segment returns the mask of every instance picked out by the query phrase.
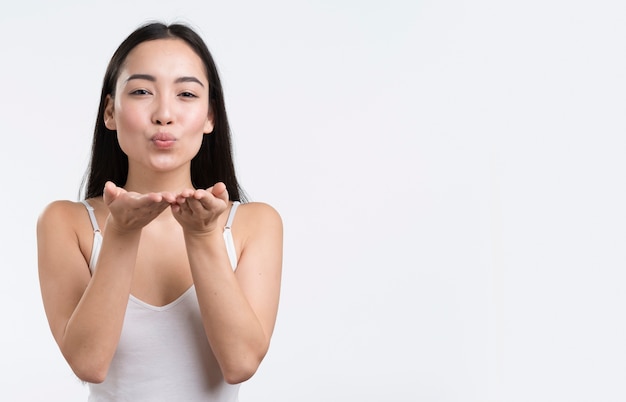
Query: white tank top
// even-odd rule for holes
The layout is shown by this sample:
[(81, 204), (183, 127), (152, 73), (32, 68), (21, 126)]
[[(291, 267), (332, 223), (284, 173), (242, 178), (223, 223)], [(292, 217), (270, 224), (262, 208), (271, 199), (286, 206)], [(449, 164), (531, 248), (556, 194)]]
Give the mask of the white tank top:
[[(89, 401), (138, 402), (142, 401), (159, 402), (193, 402), (197, 401), (224, 402), (238, 402), (239, 384), (232, 385), (225, 382), (220, 369), (206, 338), (194, 285), (174, 301), (164, 306), (153, 306), (130, 295), (120, 339), (117, 349), (104, 382), (100, 384), (89, 383)], [(233, 269), (236, 269), (237, 261), (234, 244), (230, 228), (239, 203), (235, 202), (231, 208), (224, 232), (224, 240)], [(91, 206), (83, 200), (94, 228), (94, 241), (90, 263), (92, 274), (99, 255), (102, 237)]]

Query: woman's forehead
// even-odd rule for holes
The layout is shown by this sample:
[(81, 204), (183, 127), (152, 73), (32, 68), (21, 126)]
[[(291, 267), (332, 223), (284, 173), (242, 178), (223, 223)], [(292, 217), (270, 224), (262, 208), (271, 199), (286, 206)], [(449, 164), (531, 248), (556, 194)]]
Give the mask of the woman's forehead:
[(129, 53), (122, 68), (122, 73), (131, 74), (142, 73), (167, 76), (194, 75), (206, 81), (205, 66), (201, 59), (191, 47), (184, 40), (174, 38), (172, 39), (160, 39), (143, 42), (139, 44), (134, 48)]

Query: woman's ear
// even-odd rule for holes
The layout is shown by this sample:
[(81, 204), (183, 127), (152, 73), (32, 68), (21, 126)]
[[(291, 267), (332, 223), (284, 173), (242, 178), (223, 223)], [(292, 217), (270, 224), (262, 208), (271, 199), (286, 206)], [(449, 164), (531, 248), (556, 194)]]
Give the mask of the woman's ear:
[(114, 113), (114, 99), (108, 94), (105, 101), (104, 118), (105, 127), (110, 130), (116, 130), (116, 123)]
[(209, 106), (209, 110), (208, 113), (207, 118), (204, 125), (203, 132), (205, 134), (211, 134), (214, 128), (214, 119), (215, 119), (214, 115), (214, 111), (213, 102), (211, 102)]

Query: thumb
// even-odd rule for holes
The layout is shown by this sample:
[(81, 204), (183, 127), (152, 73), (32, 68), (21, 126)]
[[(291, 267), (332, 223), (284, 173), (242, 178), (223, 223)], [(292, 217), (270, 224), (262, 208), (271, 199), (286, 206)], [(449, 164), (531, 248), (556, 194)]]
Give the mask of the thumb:
[(103, 193), (103, 199), (106, 205), (109, 205), (116, 199), (120, 192), (120, 188), (116, 186), (113, 182), (109, 181), (107, 181), (104, 188)]
[(228, 201), (228, 194), (226, 186), (223, 182), (217, 182), (211, 189), (211, 193), (217, 198), (221, 199), (225, 201)]

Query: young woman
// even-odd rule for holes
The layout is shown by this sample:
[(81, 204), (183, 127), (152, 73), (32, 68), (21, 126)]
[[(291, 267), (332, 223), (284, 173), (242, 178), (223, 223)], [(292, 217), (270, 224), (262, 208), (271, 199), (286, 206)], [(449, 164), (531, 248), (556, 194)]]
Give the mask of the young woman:
[(237, 401), (239, 384), (252, 376), (267, 352), (276, 319), (280, 289), (282, 257), (282, 223), (279, 214), (266, 203), (245, 203), (234, 172), (229, 129), (222, 90), (215, 63), (202, 39), (186, 25), (151, 23), (137, 29), (116, 50), (105, 74), (86, 185), (84, 202), (56, 201), (47, 206), (39, 218), (37, 229), (40, 285), (45, 309), (53, 337), (74, 373), (90, 387), (90, 401)]

